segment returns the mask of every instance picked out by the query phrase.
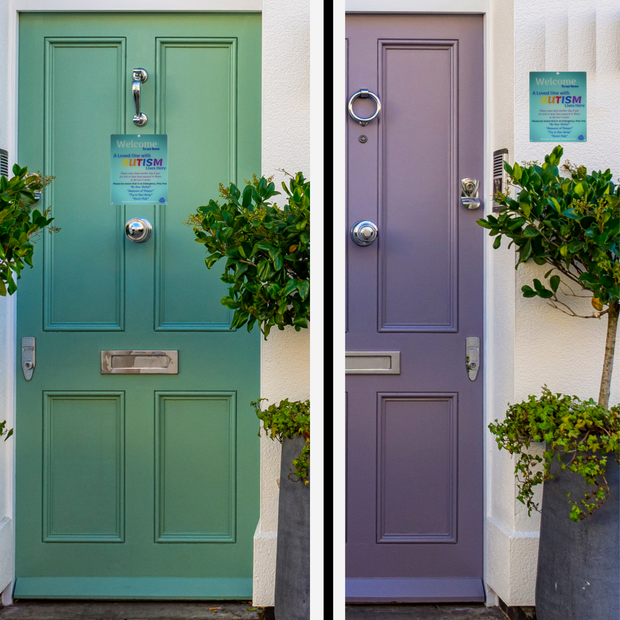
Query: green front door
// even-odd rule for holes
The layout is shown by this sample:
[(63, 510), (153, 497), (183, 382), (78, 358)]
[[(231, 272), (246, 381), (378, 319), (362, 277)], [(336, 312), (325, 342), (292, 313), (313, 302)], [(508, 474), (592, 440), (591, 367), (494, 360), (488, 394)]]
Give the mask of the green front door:
[[(259, 475), (257, 421), (249, 402), (259, 397), (259, 333), (229, 332), (230, 312), (218, 301), (227, 293), (216, 269), (206, 270), (203, 246), (194, 242), (192, 229), (182, 223), (192, 211), (217, 194), (219, 182), (241, 182), (260, 170), (260, 14), (45, 14), (21, 15), (19, 61), (19, 163), (56, 178), (42, 199), (52, 210), (60, 233), (42, 235), (35, 250), (35, 267), (19, 282), (18, 303), (16, 582), (16, 598), (248, 598), (252, 590), (252, 538), (258, 519)], [(110, 205), (110, 134), (168, 134), (169, 199), (166, 205), (120, 206)], [(112, 350), (178, 351), (178, 374), (101, 374), (101, 352)], [(149, 119), (144, 128), (133, 125), (132, 69), (145, 68), (149, 78), (141, 87), (141, 109)], [(153, 224), (153, 236), (146, 243), (133, 243), (123, 233), (126, 220), (143, 217)], [(36, 337), (36, 365), (32, 379), (26, 382), (21, 369), (21, 338)]]

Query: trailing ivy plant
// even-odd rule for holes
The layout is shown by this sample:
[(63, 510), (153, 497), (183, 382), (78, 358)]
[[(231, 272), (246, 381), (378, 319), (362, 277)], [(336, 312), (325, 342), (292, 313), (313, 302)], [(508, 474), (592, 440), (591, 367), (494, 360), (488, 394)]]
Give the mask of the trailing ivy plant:
[(17, 289), (16, 280), (21, 279), (21, 273), (25, 265), (32, 267), (33, 244), (42, 229), (48, 227), (52, 233), (58, 229), (49, 226), (53, 219), (48, 217), (49, 209), (42, 212), (33, 207), (37, 201), (37, 196), (51, 181), (53, 177), (47, 177), (28, 172), (27, 167), (22, 168), (16, 164), (12, 170), (14, 176), (10, 179), (2, 175), (0, 179), (0, 296), (12, 295)]
[(310, 401), (290, 401), (286, 398), (277, 404), (273, 404), (261, 411), (261, 402), (267, 399), (261, 399), (251, 403), (255, 408), (258, 418), (263, 421), (263, 426), (268, 437), (281, 442), (286, 438), (291, 438), (295, 436), (301, 436), (305, 439), (305, 443), (299, 455), (292, 461), (293, 469), (289, 475), (289, 479), (296, 481), (303, 481), (306, 486), (309, 482), (310, 450)]
[(249, 332), (257, 324), (266, 339), (273, 325), (282, 331), (285, 326), (293, 326), (297, 331), (308, 326), (310, 311), (309, 295), (310, 209), (310, 184), (300, 172), (290, 178), (289, 184), (281, 183), (288, 201), (281, 208), (271, 200), (279, 194), (271, 178), (255, 177), (241, 190), (232, 182), (227, 189), (220, 185), (221, 201), (211, 200), (189, 217), (188, 224), (193, 226), (197, 241), (207, 247), (206, 265), (210, 270), (221, 258), (226, 260), (221, 279), (229, 285), (228, 294), (221, 300), (224, 305), (234, 310), (231, 328), (238, 328), (246, 325)]
[[(580, 498), (567, 497), (570, 505), (570, 518), (576, 522), (594, 513), (609, 498), (610, 490), (605, 475), (607, 466), (613, 458), (620, 466), (620, 406), (609, 409), (596, 403), (593, 399), (582, 401), (578, 397), (551, 393), (545, 386), (541, 397), (530, 396), (526, 401), (510, 406), (503, 421), (490, 424), (489, 428), (496, 437), (498, 447), (518, 456), (515, 466), (518, 484), (518, 499), (528, 507), (528, 514), (539, 506), (533, 501), (533, 487), (553, 477), (550, 472), (551, 465), (556, 458), (562, 470), (567, 469), (583, 477), (593, 490)], [(544, 441), (546, 446), (542, 456), (530, 452), (531, 443)], [(561, 453), (567, 456), (562, 460)]]
[[(571, 500), (571, 519), (577, 521), (593, 513), (610, 495), (604, 472), (611, 454), (617, 462), (620, 454), (618, 417), (619, 407), (608, 408), (620, 308), (620, 187), (614, 184), (610, 170), (588, 172), (586, 168), (565, 163), (560, 174), (559, 165), (564, 149), (557, 145), (541, 165), (535, 161), (524, 165), (504, 163), (510, 186), (515, 188), (515, 198), (506, 193), (497, 193), (494, 198), (504, 209), (498, 213), (477, 221), (495, 238), (493, 248), (499, 248), (505, 236), (516, 248), (518, 259), (516, 267), (530, 260), (550, 267), (542, 279), (534, 278), (532, 284), (523, 286), (522, 293), (526, 298), (541, 297), (553, 307), (571, 316), (587, 319), (607, 317), (607, 332), (598, 402), (553, 394), (545, 388), (541, 398), (530, 396), (527, 401), (510, 407), (505, 421), (489, 425), (499, 446), (519, 455), (515, 469), (519, 483), (519, 499), (527, 505), (529, 513), (534, 506), (531, 487), (551, 477), (550, 464), (555, 453), (564, 452), (571, 456), (568, 469), (583, 476), (595, 490), (580, 500)], [(588, 297), (594, 310), (589, 314), (580, 314), (571, 305), (571, 299)], [(526, 454), (531, 442), (546, 441), (544, 457)], [(536, 463), (545, 463), (542, 471), (535, 468)]]

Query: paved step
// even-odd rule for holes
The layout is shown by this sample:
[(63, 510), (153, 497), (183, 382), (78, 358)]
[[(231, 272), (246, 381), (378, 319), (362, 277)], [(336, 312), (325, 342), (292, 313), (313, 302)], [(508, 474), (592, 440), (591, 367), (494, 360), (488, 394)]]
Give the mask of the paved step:
[(79, 601), (66, 602), (38, 601), (17, 601), (12, 605), (0, 609), (0, 620), (190, 620), (262, 620), (262, 608), (253, 608), (250, 602), (238, 601), (194, 602), (143, 602), (139, 601), (123, 602)]
[(378, 605), (346, 605), (346, 620), (507, 620), (507, 616), (497, 607), (486, 607), (481, 605)]

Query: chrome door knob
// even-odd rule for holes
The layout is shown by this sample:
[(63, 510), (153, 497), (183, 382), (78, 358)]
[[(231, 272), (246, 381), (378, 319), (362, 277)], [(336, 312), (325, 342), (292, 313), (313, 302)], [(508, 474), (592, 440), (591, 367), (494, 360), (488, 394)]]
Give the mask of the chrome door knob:
[(132, 218), (125, 223), (125, 233), (127, 238), (131, 241), (137, 243), (142, 243), (146, 241), (150, 238), (152, 231), (152, 226), (150, 222), (144, 218)]
[(352, 241), (360, 246), (367, 246), (372, 244), (378, 237), (378, 228), (373, 222), (364, 220), (356, 222), (352, 227), (350, 232)]

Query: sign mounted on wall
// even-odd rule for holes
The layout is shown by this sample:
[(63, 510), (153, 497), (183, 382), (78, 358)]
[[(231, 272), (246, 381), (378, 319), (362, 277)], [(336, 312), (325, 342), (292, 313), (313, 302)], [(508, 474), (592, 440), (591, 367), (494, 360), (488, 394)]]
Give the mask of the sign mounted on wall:
[(530, 72), (530, 142), (587, 142), (587, 87), (586, 72)]
[(168, 198), (168, 158), (167, 135), (134, 135), (116, 134), (111, 136), (111, 204), (167, 204)]

